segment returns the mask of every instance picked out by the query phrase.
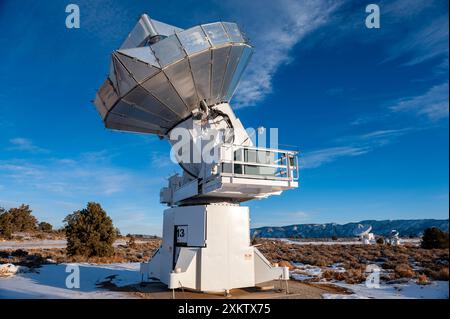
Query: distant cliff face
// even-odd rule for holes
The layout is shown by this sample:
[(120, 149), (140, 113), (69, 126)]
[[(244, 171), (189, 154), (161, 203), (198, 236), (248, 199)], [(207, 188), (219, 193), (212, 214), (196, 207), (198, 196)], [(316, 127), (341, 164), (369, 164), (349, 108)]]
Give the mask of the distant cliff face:
[(386, 220), (382, 221), (370, 220), (366, 220), (355, 223), (349, 223), (341, 225), (333, 223), (323, 224), (302, 224), (279, 227), (265, 227), (255, 228), (251, 230), (252, 237), (256, 230), (258, 237), (273, 238), (328, 238), (333, 236), (340, 237), (355, 237), (354, 232), (359, 224), (372, 226), (372, 231), (375, 235), (388, 236), (393, 229), (397, 230), (401, 237), (420, 237), (425, 229), (431, 227), (436, 227), (447, 232), (449, 231), (449, 220), (419, 219), (421, 220)]

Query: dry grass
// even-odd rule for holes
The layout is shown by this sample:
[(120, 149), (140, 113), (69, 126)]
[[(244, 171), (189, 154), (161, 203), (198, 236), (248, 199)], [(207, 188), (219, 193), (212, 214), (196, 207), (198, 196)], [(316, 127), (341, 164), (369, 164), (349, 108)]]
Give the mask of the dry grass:
[(364, 281), (366, 277), (364, 272), (368, 264), (376, 264), (385, 270), (382, 275), (383, 280), (392, 280), (402, 278), (414, 278), (418, 279), (420, 275), (424, 275), (435, 280), (449, 280), (449, 249), (433, 249), (429, 250), (414, 246), (408, 246), (372, 245), (368, 246), (358, 245), (298, 245), (270, 239), (259, 239), (257, 244), (262, 244), (257, 248), (272, 262), (279, 262), (283, 260), (325, 267), (340, 263), (347, 272), (341, 273), (328, 270), (323, 271), (322, 277), (327, 279), (344, 280), (349, 283), (355, 283)]
[(50, 262), (47, 260), (50, 259), (57, 263), (78, 262), (83, 262), (103, 264), (113, 263), (136, 262), (143, 262), (149, 260), (161, 243), (160, 239), (147, 240), (145, 243), (134, 243), (130, 246), (126, 245), (120, 245), (114, 248), (114, 255), (110, 257), (96, 257), (74, 256), (67, 256), (65, 249), (28, 249), (27, 251), (19, 250), (12, 250), (0, 251), (0, 263), (12, 263), (17, 265), (21, 265), (29, 267), (38, 267), (42, 264)]
[(394, 269), (395, 275), (399, 278), (411, 278), (416, 276), (416, 274), (414, 270), (408, 265), (410, 264), (397, 264)]
[(417, 281), (416, 279), (417, 284), (421, 285), (425, 285), (429, 283), (428, 277), (426, 275), (422, 274), (418, 276)]

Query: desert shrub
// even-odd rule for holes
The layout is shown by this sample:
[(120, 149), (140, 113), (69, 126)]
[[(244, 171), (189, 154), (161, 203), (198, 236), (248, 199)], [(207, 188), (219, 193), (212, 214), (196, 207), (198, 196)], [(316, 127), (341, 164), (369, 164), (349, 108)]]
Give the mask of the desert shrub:
[(429, 283), (428, 277), (426, 275), (422, 274), (420, 274), (417, 279), (417, 284), (421, 285), (425, 285)]
[(32, 211), (29, 207), (29, 205), (22, 204), (19, 208), (12, 208), (8, 211), (11, 215), (13, 227), (13, 231), (18, 232), (34, 231), (37, 227), (37, 219), (32, 215)]
[(345, 282), (349, 284), (355, 284), (363, 282), (366, 280), (366, 277), (363, 270), (359, 269), (349, 269), (347, 272), (347, 277), (345, 278)]
[(381, 237), (380, 237), (376, 239), (376, 243), (380, 245), (383, 245), (385, 242), (383, 238)]
[(322, 273), (322, 278), (327, 280), (331, 280), (334, 279), (334, 272), (330, 270), (324, 270)]
[(337, 241), (338, 237), (334, 235), (330, 238), (334, 241)]
[(111, 218), (106, 213), (98, 203), (89, 202), (86, 208), (75, 212), (69, 215), (64, 219), (67, 244), (66, 250), (68, 255), (78, 255), (90, 257), (94, 256), (101, 257), (105, 257), (112, 256), (114, 252), (113, 244), (116, 238), (116, 232)]
[(42, 233), (38, 233), (34, 235), (35, 238), (41, 240), (45, 239), (48, 237), (44, 234)]
[(40, 224), (39, 222), (38, 228), (40, 231), (47, 232), (52, 232), (53, 228), (53, 227), (50, 223), (46, 222), (41, 222)]
[(324, 270), (322, 273), (322, 278), (328, 280), (326, 281), (334, 280), (339, 281), (343, 281), (347, 279), (348, 275), (346, 272), (338, 272), (331, 270)]
[(400, 278), (410, 278), (415, 276), (415, 273), (413, 269), (407, 264), (398, 264), (394, 269), (396, 275)]
[(127, 242), (126, 245), (131, 248), (136, 248), (136, 246), (135, 237), (133, 236), (131, 236)]
[(448, 281), (449, 279), (449, 269), (448, 267), (444, 267), (435, 271), (431, 270), (428, 270), (428, 272), (429, 276), (436, 280)]
[(14, 231), (12, 222), (12, 218), (11, 214), (2, 208), (0, 208), (0, 237), (6, 238), (7, 239), (11, 239), (12, 237), (12, 232)]
[(345, 272), (334, 272), (334, 279), (338, 281), (342, 281), (346, 279), (347, 273)]
[(436, 249), (434, 248), (448, 249), (449, 247), (449, 234), (435, 227), (431, 227), (426, 229), (422, 238), (421, 247), (427, 249)]
[(16, 250), (12, 252), (11, 251), (11, 256), (18, 257), (23, 257), (28, 255), (29, 254), (28, 252), (21, 249), (17, 249), (19, 250)]

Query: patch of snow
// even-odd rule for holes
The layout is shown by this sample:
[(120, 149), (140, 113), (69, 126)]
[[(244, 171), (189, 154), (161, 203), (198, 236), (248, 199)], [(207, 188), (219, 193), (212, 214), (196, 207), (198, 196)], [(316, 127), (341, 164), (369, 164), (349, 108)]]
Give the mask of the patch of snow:
[(66, 286), (66, 277), (71, 274), (66, 272), (66, 268), (67, 264), (60, 264), (44, 265), (32, 273), (21, 273), (15, 276), (7, 278), (0, 278), (0, 299), (31, 298), (117, 298), (130, 298), (129, 294), (121, 292), (116, 292), (103, 289), (98, 287), (98, 284), (105, 281), (110, 281), (118, 286), (122, 286), (139, 283), (141, 279), (139, 271), (139, 263), (131, 263), (100, 265), (81, 263), (79, 264), (80, 276), (80, 288), (76, 289), (68, 289)]
[(290, 272), (290, 277), (294, 279), (295, 280), (302, 281), (312, 279), (317, 279), (321, 277), (322, 275), (322, 270), (320, 267), (299, 263), (294, 262), (292, 263), (295, 267), (295, 269)]
[(17, 266), (13, 264), (9, 263), (5, 264), (0, 264), (0, 277), (7, 277), (14, 276), (15, 274), (28, 271), (28, 268), (23, 266)]
[(333, 283), (336, 285), (348, 289), (354, 293), (349, 295), (333, 294), (324, 294), (321, 296), (325, 299), (449, 299), (449, 281), (434, 281), (427, 285), (420, 285), (413, 281), (406, 282), (408, 283), (390, 284), (381, 284), (379, 288), (370, 288), (363, 284), (356, 284), (356, 285), (341, 283)]
[(360, 241), (311, 241), (301, 241), (291, 240), (286, 238), (282, 238), (279, 240), (290, 244), (301, 245), (360, 245), (363, 243)]
[(342, 273), (346, 272), (346, 270), (343, 266), (342, 268), (342, 263), (337, 263), (335, 264), (334, 264), (330, 266), (325, 268), (325, 270), (328, 270), (340, 273)]
[(292, 262), (292, 265), (296, 267), (290, 273), (290, 277), (295, 280), (299, 281), (303, 281), (313, 279), (320, 279), (322, 276), (324, 270), (332, 271), (342, 273), (347, 271), (342, 267), (342, 263), (338, 263), (331, 265), (327, 267), (322, 267), (314, 266), (302, 263)]
[(5, 241), (0, 243), (0, 248), (1, 250), (12, 249), (17, 250), (15, 249), (48, 248), (65, 248), (66, 246), (66, 240), (44, 240), (22, 241), (17, 241), (11, 240), (13, 241)]
[(291, 278), (297, 281), (302, 281), (309, 280), (315, 278), (315, 277), (299, 273), (293, 272), (291, 272), (290, 275)]

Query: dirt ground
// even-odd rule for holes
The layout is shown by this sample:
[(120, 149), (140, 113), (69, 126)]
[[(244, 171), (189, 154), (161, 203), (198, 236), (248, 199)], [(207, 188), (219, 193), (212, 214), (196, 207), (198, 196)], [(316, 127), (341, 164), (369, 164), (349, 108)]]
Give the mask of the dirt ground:
[(289, 280), (287, 283), (288, 290), (286, 290), (286, 284), (278, 281), (273, 281), (261, 284), (256, 287), (249, 288), (235, 289), (231, 290), (229, 297), (222, 293), (204, 293), (178, 289), (174, 291), (168, 290), (164, 284), (158, 282), (138, 284), (134, 285), (119, 287), (109, 282), (104, 282), (100, 287), (114, 291), (131, 293), (138, 298), (147, 299), (321, 299), (323, 293), (340, 294), (349, 294), (350, 292), (343, 288), (330, 284), (308, 283), (304, 283), (293, 280)]

